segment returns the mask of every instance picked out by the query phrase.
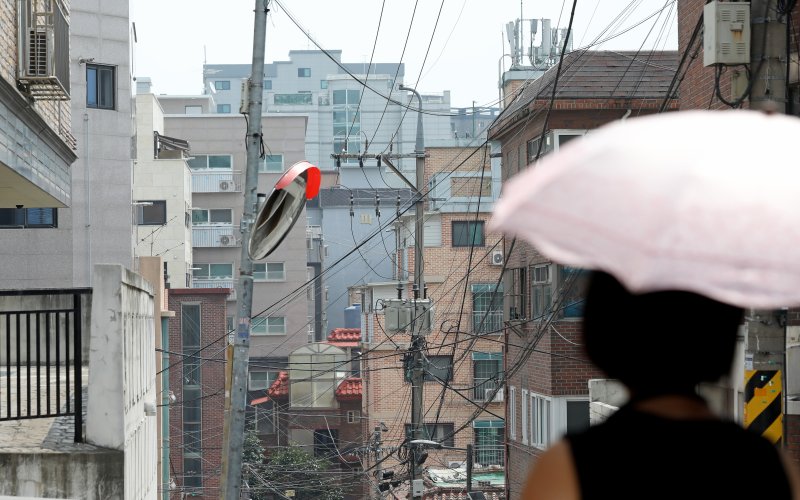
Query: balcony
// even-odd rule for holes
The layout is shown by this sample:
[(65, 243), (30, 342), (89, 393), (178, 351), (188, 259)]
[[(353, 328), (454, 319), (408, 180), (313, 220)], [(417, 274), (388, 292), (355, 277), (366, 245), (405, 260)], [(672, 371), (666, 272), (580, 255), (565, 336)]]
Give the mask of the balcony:
[(192, 171), (192, 193), (241, 193), (243, 186), (243, 176), (242, 172), (226, 170), (227, 171)]
[(236, 300), (236, 293), (235, 288), (236, 284), (234, 278), (210, 278), (206, 279), (192, 278), (192, 288), (230, 288), (231, 290), (227, 300), (231, 301)]
[(479, 444), (475, 446), (475, 461), (483, 467), (492, 466), (505, 466), (504, 457), (505, 459), (504, 448), (502, 445), (481, 445)]
[(502, 333), (503, 321), (503, 312), (501, 309), (496, 311), (478, 311), (472, 313), (473, 319), (473, 333), (494, 333), (498, 334)]
[(491, 171), (485, 170), (482, 176), (480, 171), (467, 172), (439, 173), (432, 176), (429, 182), (430, 198), (430, 209), (445, 212), (468, 212), (476, 210), (480, 202), (481, 212), (491, 212), (496, 198), (496, 191), (493, 187), (494, 182)]
[(241, 247), (238, 236), (235, 232), (232, 224), (222, 224), (224, 225), (202, 226), (192, 226), (192, 244), (194, 248), (204, 247), (207, 248), (224, 248), (228, 247), (235, 248)]

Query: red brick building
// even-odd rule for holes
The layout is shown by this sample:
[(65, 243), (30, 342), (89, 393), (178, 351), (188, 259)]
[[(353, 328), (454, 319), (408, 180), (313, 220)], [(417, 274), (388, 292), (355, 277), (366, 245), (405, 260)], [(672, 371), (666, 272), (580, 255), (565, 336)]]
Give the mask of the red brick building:
[[(552, 263), (524, 241), (506, 239), (503, 250), (508, 261), (504, 285), (504, 305), (509, 324), (505, 331), (506, 409), (507, 420), (505, 430), (507, 462), (506, 488), (508, 498), (518, 498), (528, 472), (536, 457), (565, 433), (589, 425), (588, 379), (604, 377), (586, 361), (581, 347), (582, 285), (584, 278), (579, 271)], [(575, 51), (565, 56), (551, 113), (546, 116), (558, 67), (552, 67), (542, 77), (525, 85), (490, 131), (490, 137), (501, 143), (503, 180), (526, 168), (536, 159), (540, 149), (542, 155), (557, 150), (568, 141), (608, 122), (656, 112), (663, 106), (668, 110), (676, 109), (677, 101), (665, 98), (678, 60), (677, 52), (635, 52)]]
[(176, 486), (170, 498), (180, 499), (191, 494), (193, 498), (218, 499), (221, 473), (221, 457), (225, 399), (224, 389), (225, 383), (226, 307), (230, 289), (205, 288), (169, 289), (169, 309), (177, 314), (169, 320), (169, 347), (170, 355), (169, 386), (176, 399), (170, 406), (170, 475)]

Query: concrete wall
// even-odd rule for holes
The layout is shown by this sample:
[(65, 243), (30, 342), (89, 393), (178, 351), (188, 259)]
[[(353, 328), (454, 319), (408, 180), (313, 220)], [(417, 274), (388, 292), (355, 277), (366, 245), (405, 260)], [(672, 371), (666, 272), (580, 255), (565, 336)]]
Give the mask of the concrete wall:
[[(129, 0), (102, 2), (96, 0), (72, 0), (71, 31), (71, 62), (73, 134), (77, 141), (79, 158), (72, 168), (73, 202), (70, 209), (60, 211), (59, 216), (71, 234), (73, 278), (71, 286), (90, 286), (92, 267), (95, 263), (116, 263), (133, 270), (131, 183), (133, 120), (133, 104), (131, 99), (129, 5)], [(112, 65), (116, 68), (116, 95), (115, 110), (86, 108), (86, 67), (79, 59), (93, 59), (92, 64)]]
[(112, 450), (84, 451), (86, 452), (24, 454), (14, 453), (0, 454), (0, 468), (3, 478), (0, 484), (0, 494), (7, 494), (14, 498), (22, 497), (63, 498), (86, 500), (120, 500), (131, 498), (124, 496), (125, 480), (123, 475), (124, 465), (123, 453)]
[[(93, 310), (90, 361), (89, 398), (86, 427), (86, 441), (94, 445), (124, 451), (125, 500), (155, 499), (157, 495), (157, 478), (155, 361), (153, 289), (143, 278), (117, 265), (97, 265), (94, 272)], [(152, 415), (146, 414), (145, 405), (152, 406)]]

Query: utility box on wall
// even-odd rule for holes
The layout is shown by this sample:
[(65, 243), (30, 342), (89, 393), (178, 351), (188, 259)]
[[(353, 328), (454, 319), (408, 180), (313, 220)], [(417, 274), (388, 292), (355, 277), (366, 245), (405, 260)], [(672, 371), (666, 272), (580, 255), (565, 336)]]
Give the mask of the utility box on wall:
[(738, 65), (750, 63), (750, 41), (751, 37), (750, 14), (750, 2), (726, 2), (712, 1), (704, 6), (704, 39), (703, 43), (704, 53), (704, 66), (719, 65)]

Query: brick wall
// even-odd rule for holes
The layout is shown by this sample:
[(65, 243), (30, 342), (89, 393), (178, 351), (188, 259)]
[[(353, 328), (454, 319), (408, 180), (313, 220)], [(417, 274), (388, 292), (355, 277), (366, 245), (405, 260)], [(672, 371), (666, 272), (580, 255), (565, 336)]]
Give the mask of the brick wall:
[[(169, 351), (182, 354), (181, 329), (181, 304), (199, 304), (201, 316), (201, 346), (211, 345), (199, 354), (204, 358), (220, 359), (224, 362), (201, 360), (201, 392), (202, 402), (201, 439), (203, 486), (199, 498), (218, 500), (221, 472), (222, 432), (224, 420), (225, 355), (226, 311), (227, 290), (207, 289), (171, 289), (169, 293), (169, 310), (177, 312), (169, 321)], [(183, 417), (181, 403), (183, 399), (183, 356), (173, 353), (170, 357), (169, 383), (171, 391), (176, 395), (176, 404), (170, 408), (170, 459), (171, 474), (179, 489), (183, 487)]]

